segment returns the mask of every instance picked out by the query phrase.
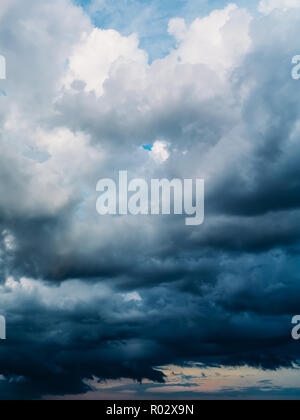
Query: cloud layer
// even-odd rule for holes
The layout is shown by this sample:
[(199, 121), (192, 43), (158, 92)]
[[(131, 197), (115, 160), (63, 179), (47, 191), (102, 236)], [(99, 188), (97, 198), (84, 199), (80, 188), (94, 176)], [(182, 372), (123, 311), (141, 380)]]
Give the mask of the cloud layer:
[[(300, 105), (297, 84), (291, 77), (291, 57), (299, 52), (297, 32), (300, 20), (300, 11), (291, 3), (261, 2), (259, 17), (233, 4), (189, 23), (178, 17), (169, 21), (169, 30), (177, 46), (166, 56), (150, 64), (147, 53), (139, 45), (138, 34), (122, 35), (116, 31), (96, 28), (81, 8), (66, 0), (22, 1), (14, 0), (1, 9), (0, 48), (8, 63), (8, 80), (2, 83), (9, 96), (0, 100), (1, 131), (0, 182), (0, 312), (7, 317), (7, 341), (0, 344), (0, 389), (4, 398), (37, 398), (47, 395), (78, 394), (88, 390), (86, 379), (146, 379), (161, 382), (164, 375), (154, 367), (175, 363), (198, 362), (208, 365), (251, 366), (266, 368), (290, 367), (300, 358), (300, 347), (290, 339), (291, 316), (298, 312), (300, 291), (298, 269), (300, 221), (299, 118)], [(206, 178), (206, 219), (203, 227), (187, 228), (178, 217), (100, 217), (96, 211), (96, 184), (99, 178), (116, 177), (119, 170), (128, 170), (131, 177)], [(143, 145), (154, 145), (151, 151), (144, 150)]]

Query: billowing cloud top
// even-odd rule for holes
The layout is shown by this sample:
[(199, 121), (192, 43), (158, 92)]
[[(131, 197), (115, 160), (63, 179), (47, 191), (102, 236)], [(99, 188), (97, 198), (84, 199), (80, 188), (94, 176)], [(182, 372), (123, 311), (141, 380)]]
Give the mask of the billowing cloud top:
[[(7, 60), (7, 81), (0, 81), (8, 96), (0, 98), (0, 270), (0, 311), (7, 319), (7, 342), (0, 342), (0, 391), (3, 398), (38, 398), (44, 396), (82, 393), (89, 388), (86, 380), (127, 378), (163, 381), (163, 375), (155, 366), (197, 361), (206, 365), (252, 366), (272, 369), (292, 365), (300, 359), (300, 347), (290, 339), (290, 317), (299, 311), (298, 263), (300, 223), (299, 111), (299, 83), (291, 78), (291, 58), (300, 52), (299, 37), (300, 10), (293, 0), (262, 0), (255, 14), (232, 3), (196, 19), (171, 18), (167, 29), (175, 44), (165, 57), (152, 61), (139, 43), (138, 30), (126, 35), (116, 30), (96, 27), (83, 9), (66, 0), (2, 1), (0, 8), (0, 52)], [(99, 178), (116, 177), (118, 171), (126, 169), (132, 177), (157, 178), (204, 178), (206, 182), (206, 219), (203, 226), (188, 228), (175, 217), (99, 217), (96, 212), (96, 184)], [(141, 145), (154, 145), (148, 152)]]

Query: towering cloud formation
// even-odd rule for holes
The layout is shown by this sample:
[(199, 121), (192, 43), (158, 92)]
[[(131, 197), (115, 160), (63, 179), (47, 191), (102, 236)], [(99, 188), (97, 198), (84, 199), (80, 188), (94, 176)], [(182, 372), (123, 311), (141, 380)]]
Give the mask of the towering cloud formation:
[[(297, 82), (291, 78), (291, 59), (299, 50), (298, 33), (300, 10), (277, 7), (279, 3), (262, 1), (260, 7), (266, 16), (253, 17), (245, 10), (231, 4), (189, 24), (180, 18), (170, 20), (169, 31), (176, 38), (177, 46), (164, 58), (150, 63), (145, 52), (139, 47), (138, 33), (127, 37), (115, 31), (95, 28), (83, 11), (66, 0), (16, 0), (5, 4), (0, 13), (0, 53), (6, 57), (10, 74), (4, 85), (9, 96), (0, 99), (0, 180), (0, 313), (7, 318), (7, 341), (0, 344), (1, 396), (31, 398), (46, 395), (84, 392), (88, 387), (84, 379), (121, 377), (163, 381), (163, 374), (154, 367), (171, 363), (196, 362), (234, 366), (246, 364), (267, 368), (290, 366), (300, 357), (300, 346), (290, 338), (290, 317), (299, 311), (298, 259), (300, 224), (299, 114), (300, 105)], [(121, 170), (127, 170), (132, 177), (155, 178), (204, 178), (206, 182), (206, 224), (191, 228), (171, 217), (99, 217), (96, 211), (96, 184), (99, 178), (113, 178)], [(143, 144), (155, 145), (149, 153), (142, 148)]]

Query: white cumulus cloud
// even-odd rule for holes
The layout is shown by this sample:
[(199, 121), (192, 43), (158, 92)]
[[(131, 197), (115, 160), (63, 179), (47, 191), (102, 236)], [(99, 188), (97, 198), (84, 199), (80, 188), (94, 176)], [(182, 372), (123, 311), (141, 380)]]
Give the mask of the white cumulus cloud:
[(267, 14), (271, 13), (274, 10), (283, 10), (285, 11), (292, 8), (300, 8), (300, 4), (299, 0), (261, 0), (259, 4), (259, 11), (262, 13)]

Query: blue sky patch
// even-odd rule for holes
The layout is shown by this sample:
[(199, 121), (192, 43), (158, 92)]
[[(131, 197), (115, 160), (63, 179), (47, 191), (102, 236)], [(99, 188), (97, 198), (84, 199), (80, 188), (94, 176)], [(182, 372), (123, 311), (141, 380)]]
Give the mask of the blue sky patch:
[(151, 152), (153, 147), (153, 145), (144, 145), (142, 146), (144, 150), (149, 151)]
[(139, 35), (140, 45), (149, 55), (149, 61), (151, 62), (156, 59), (165, 57), (171, 49), (176, 47), (176, 42), (174, 38), (168, 34), (168, 24), (171, 19), (177, 17), (184, 18), (188, 24), (198, 17), (204, 17), (212, 11), (216, 9), (221, 9), (230, 3), (234, 3), (241, 7), (246, 7), (250, 12), (255, 12), (258, 2), (257, 0), (252, 0), (249, 6), (249, 0), (237, 0), (233, 1), (221, 0), (165, 0), (161, 1), (155, 0), (117, 0), (113, 1), (109, 0), (74, 0), (74, 3), (81, 6), (90, 16), (95, 26), (104, 29), (114, 29), (126, 36), (136, 32)]

